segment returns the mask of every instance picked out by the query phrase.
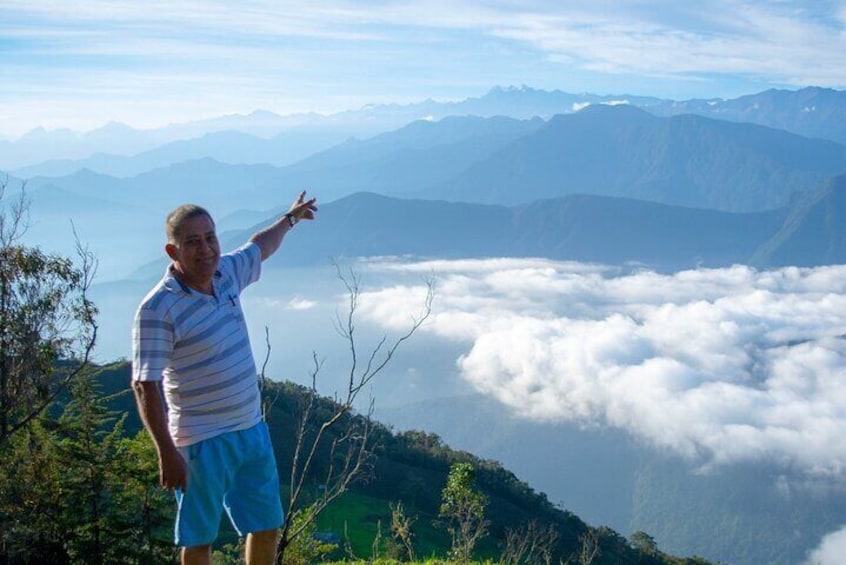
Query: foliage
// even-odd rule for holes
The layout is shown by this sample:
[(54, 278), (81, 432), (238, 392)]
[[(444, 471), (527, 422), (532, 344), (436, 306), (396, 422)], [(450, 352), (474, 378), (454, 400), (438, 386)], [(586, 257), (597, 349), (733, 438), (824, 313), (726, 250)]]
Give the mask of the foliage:
[(401, 546), (406, 558), (410, 561), (415, 561), (415, 554), (413, 546), (413, 542), (414, 534), (412, 528), (416, 519), (407, 515), (404, 507), (401, 501), (390, 504), (391, 510), (391, 532), (394, 539)]
[(633, 547), (646, 554), (653, 555), (657, 553), (658, 549), (657, 544), (654, 538), (648, 534), (642, 531), (637, 531), (630, 536), (630, 540)]
[(468, 463), (458, 463), (453, 465), (447, 478), (447, 483), (442, 492), (442, 501), (439, 513), (452, 538), (451, 557), (460, 563), (468, 563), (472, 557), (473, 550), (478, 540), (486, 534), (489, 522), (484, 517), (485, 507), (488, 501), (486, 496), (475, 490), (475, 471), (472, 465)]
[(55, 418), (48, 414), (31, 422), (5, 444), (0, 462), (0, 562), (21, 563), (128, 563), (151, 564), (172, 561), (174, 552), (171, 535), (165, 534), (172, 521), (172, 500), (162, 491), (151, 488), (156, 482), (149, 465), (151, 445), (142, 435), (125, 438), (122, 418), (106, 409), (104, 401), (90, 375), (82, 375), (72, 384), (67, 401)]
[[(393, 507), (401, 500), (404, 514), (415, 517), (413, 546), (416, 556), (428, 557), (427, 563), (443, 563), (451, 542), (446, 532), (434, 528), (432, 522), (440, 508), (438, 502), (452, 462), (472, 463), (476, 481), (489, 500), (484, 516), (491, 521), (489, 536), (479, 542), (475, 552), (494, 563), (505, 562), (505, 535), (493, 536), (498, 529), (526, 532), (532, 519), (559, 531), (553, 564), (572, 556), (570, 563), (579, 563), (580, 536), (595, 531), (601, 551), (593, 560), (593, 564), (707, 564), (705, 560), (673, 558), (662, 553), (647, 555), (634, 549), (631, 542), (607, 528), (590, 528), (571, 514), (547, 506), (547, 502), (492, 462), (485, 462), (436, 442), (430, 434), (416, 433), (422, 444), (406, 442), (405, 434), (393, 434), (382, 426), (373, 427), (381, 447), (375, 455), (376, 479), (356, 486), (333, 502), (316, 521), (315, 534), (333, 532), (346, 538), (345, 524), (349, 524), (349, 538), (359, 556), (370, 555), (369, 561), (387, 563), (390, 551), (396, 560), (407, 556), (388, 547), (386, 527), (378, 555), (370, 553), (377, 523), (391, 524)], [(76, 531), (81, 520), (90, 521), (90, 514), (69, 505), (69, 500), (85, 500), (86, 482), (80, 479), (85, 465), (58, 459), (59, 420), (70, 418), (72, 396), (60, 398), (61, 403), (16, 435), (0, 453), (0, 563), (73, 563), (67, 548), (91, 542), (91, 529)], [(100, 369), (94, 376), (96, 401), (110, 407), (97, 433), (106, 435), (120, 426), (122, 436), (101, 461), (108, 470), (103, 484), (101, 541), (121, 552), (118, 563), (174, 563), (175, 555), (172, 538), (173, 496), (159, 487), (154, 447), (137, 419), (132, 395), (128, 394), (129, 364), (122, 363)], [(308, 394), (306, 388), (289, 382), (271, 382), (264, 393), (279, 397), (273, 408), (271, 429), (281, 470), (290, 459), (292, 447), (288, 441), (296, 427), (293, 411), (300, 395)], [(213, 556), (220, 565), (238, 562), (240, 551), (237, 538), (222, 536)], [(315, 468), (325, 469), (329, 449), (319, 452)], [(319, 484), (309, 483), (306, 501), (319, 495)], [(319, 413), (329, 409), (332, 399), (318, 398)], [(423, 445), (431, 446), (438, 455), (423, 455)], [(413, 476), (413, 488), (406, 490), (408, 476)]]
[[(92, 255), (78, 244), (82, 264), (77, 266), (68, 258), (46, 254), (36, 248), (24, 247), (18, 243), (26, 228), (27, 201), (23, 191), (8, 207), (0, 207), (0, 445), (44, 411), (86, 366), (96, 338), (95, 305), (86, 297), (95, 266)], [(6, 183), (0, 184), (0, 206), (3, 202)]]
[(213, 551), (211, 558), (211, 565), (240, 565), (244, 560), (245, 545), (241, 539), (238, 543), (231, 543), (225, 544), (219, 549)]
[(315, 530), (314, 512), (314, 507), (307, 507), (302, 509), (289, 519), (293, 527), (302, 533), (292, 540), (286, 549), (282, 563), (286, 565), (307, 565), (318, 561), (338, 548), (337, 544), (322, 540)]

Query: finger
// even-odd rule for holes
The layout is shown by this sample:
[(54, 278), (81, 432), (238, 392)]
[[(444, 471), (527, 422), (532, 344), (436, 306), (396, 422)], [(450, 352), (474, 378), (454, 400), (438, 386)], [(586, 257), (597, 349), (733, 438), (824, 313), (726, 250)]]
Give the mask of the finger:
[(308, 211), (317, 210), (317, 208), (314, 203), (314, 199), (307, 201), (296, 206), (295, 209), (298, 212), (304, 212)]

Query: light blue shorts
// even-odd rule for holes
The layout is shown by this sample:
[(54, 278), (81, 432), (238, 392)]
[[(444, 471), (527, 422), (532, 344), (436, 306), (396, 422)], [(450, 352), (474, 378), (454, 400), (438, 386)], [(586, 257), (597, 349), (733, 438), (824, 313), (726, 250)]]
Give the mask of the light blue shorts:
[(190, 547), (211, 544), (217, 537), (222, 511), (226, 511), (238, 535), (280, 528), (283, 521), (279, 482), (275, 459), (266, 422), (261, 422), (252, 428), (226, 433), (179, 449), (185, 460), (188, 469), (187, 488), (185, 494), (177, 489), (176, 496), (178, 507), (175, 529), (176, 545)]

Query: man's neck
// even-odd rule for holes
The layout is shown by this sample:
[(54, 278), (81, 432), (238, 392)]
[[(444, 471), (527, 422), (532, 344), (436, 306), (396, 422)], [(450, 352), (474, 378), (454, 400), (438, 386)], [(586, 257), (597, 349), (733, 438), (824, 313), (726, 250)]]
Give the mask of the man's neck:
[(179, 270), (177, 263), (172, 263), (170, 269), (173, 276), (181, 283), (191, 289), (204, 294), (212, 296), (214, 295), (213, 284), (211, 278), (207, 281), (197, 281), (187, 278), (183, 272)]

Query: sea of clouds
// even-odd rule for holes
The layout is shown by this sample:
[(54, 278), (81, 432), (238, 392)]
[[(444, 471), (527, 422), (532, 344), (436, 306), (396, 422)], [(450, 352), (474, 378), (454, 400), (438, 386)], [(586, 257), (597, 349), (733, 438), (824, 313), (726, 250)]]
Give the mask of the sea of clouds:
[(456, 362), (461, 375), (480, 392), (492, 396), (525, 418), (619, 428), (650, 445), (682, 455), (704, 470), (739, 462), (773, 462), (807, 477), (840, 483), (846, 480), (846, 334), (846, 266), (760, 271), (744, 266), (719, 269), (697, 269), (672, 274), (539, 259), (494, 259), (480, 260), (407, 262), (387, 260), (369, 262), (366, 269), (400, 283), (387, 283), (362, 294), (359, 313), (388, 329), (404, 329), (425, 300), (426, 278), (436, 281), (435, 307), (423, 330), (466, 347)]

